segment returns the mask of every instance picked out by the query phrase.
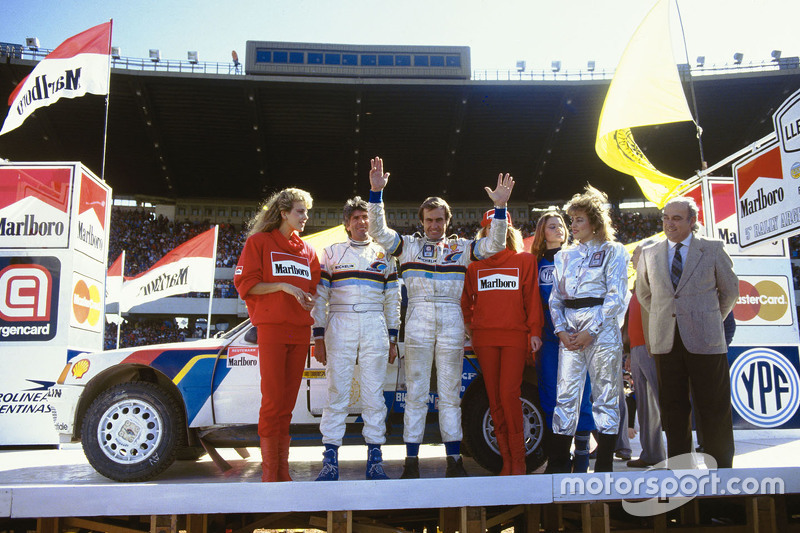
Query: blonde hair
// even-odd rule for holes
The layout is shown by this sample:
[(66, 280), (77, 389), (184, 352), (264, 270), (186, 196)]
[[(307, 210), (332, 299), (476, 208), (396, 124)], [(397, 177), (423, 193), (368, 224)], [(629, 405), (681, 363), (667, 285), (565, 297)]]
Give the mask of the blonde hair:
[[(511, 226), (508, 226), (506, 236), (506, 249), (516, 252), (522, 251), (523, 247), (523, 238), (521, 232), (517, 229)], [(476, 238), (483, 238), (487, 236), (490, 226), (484, 226), (479, 231)]]
[(557, 218), (560, 222), (564, 230), (564, 239), (563, 244), (567, 241), (568, 229), (563, 216), (560, 212), (554, 211), (547, 211), (537, 221), (530, 252), (535, 256), (537, 260), (542, 258), (547, 249), (547, 243), (545, 239), (545, 229), (550, 219)]
[(282, 222), (281, 213), (291, 211), (295, 202), (302, 202), (307, 209), (311, 209), (313, 202), (311, 195), (307, 192), (301, 189), (295, 188), (286, 188), (270, 196), (260, 207), (248, 224), (248, 237), (260, 232), (269, 232), (280, 227)]
[(610, 216), (608, 205), (608, 198), (606, 194), (591, 186), (587, 185), (583, 194), (576, 194), (572, 198), (566, 205), (564, 209), (571, 218), (577, 210), (585, 213), (596, 237), (602, 240), (609, 241), (615, 240), (615, 233)]

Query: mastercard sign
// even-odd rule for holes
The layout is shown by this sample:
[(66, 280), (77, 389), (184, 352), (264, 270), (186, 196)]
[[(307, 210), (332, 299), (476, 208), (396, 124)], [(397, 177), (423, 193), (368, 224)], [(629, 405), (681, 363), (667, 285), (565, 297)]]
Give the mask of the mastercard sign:
[(71, 325), (81, 328), (96, 331), (101, 330), (103, 325), (101, 320), (102, 316), (102, 312), (101, 283), (86, 277), (76, 275), (71, 296)]
[(750, 325), (754, 326), (767, 325), (780, 326), (793, 324), (793, 315), (791, 311), (790, 287), (788, 278), (784, 276), (739, 276), (739, 291), (740, 295), (733, 310), (737, 325)]

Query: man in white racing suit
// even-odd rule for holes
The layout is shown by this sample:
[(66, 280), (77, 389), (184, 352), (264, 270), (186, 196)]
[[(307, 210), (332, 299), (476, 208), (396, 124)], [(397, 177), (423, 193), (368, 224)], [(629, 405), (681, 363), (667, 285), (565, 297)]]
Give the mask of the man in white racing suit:
[(387, 413), (383, 388), (387, 367), (397, 356), (397, 338), (400, 322), (400, 293), (394, 258), (388, 256), (383, 248), (369, 238), (368, 227), (367, 203), (358, 196), (345, 203), (343, 218), (349, 240), (325, 247), (321, 262), (321, 277), (312, 314), (314, 320), (315, 358), (327, 367), (328, 401), (323, 413), (320, 427), (324, 446), (323, 467), (316, 481), (338, 480), (338, 449), (342, 443), (351, 395), (355, 367), (357, 362), (360, 370), (359, 386), (362, 405), (363, 436), (368, 446), (366, 479), (388, 479), (382, 465), (381, 445), (385, 442), (385, 421)]
[(506, 207), (515, 181), (507, 174), (499, 176), (496, 189), (484, 188), (496, 207), (488, 238), (474, 240), (445, 235), (451, 216), (449, 205), (442, 198), (430, 197), (419, 208), (419, 217), (424, 229), (424, 235), (401, 236), (387, 226), (381, 194), (388, 181), (389, 174), (384, 172), (382, 159), (377, 157), (371, 160), (370, 182), (371, 186), (369, 209), (370, 236), (391, 255), (399, 258), (399, 272), (408, 291), (408, 307), (406, 315), (404, 362), (407, 388), (404, 418), (404, 439), (407, 454), (402, 478), (419, 478), (418, 451), (423, 438), (427, 412), (432, 362), (436, 363), (439, 419), (440, 432), (447, 454), (447, 477), (466, 477), (460, 453), (460, 444), (462, 437), (460, 397), (464, 340), (464, 325), (460, 302), (467, 266), (471, 261), (484, 259), (504, 250), (507, 225)]

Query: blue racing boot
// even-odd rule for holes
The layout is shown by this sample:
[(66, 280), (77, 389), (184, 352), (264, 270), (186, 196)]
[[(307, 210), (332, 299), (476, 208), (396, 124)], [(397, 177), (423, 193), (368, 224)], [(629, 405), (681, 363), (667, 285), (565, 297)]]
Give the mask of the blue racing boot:
[(587, 473), (589, 468), (590, 438), (590, 431), (578, 431), (574, 438), (575, 447), (572, 464), (572, 473)]
[(368, 445), (368, 459), (366, 467), (366, 479), (371, 480), (381, 480), (390, 479), (384, 470), (382, 463), (382, 453), (379, 445)]
[(338, 460), (338, 447), (326, 444), (323, 454), (323, 466), (316, 480), (317, 481), (336, 481), (339, 479)]

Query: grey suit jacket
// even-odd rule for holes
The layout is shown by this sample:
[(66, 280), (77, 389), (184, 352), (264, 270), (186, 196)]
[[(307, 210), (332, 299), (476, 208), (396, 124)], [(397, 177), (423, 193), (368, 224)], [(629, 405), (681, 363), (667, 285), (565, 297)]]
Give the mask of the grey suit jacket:
[(662, 241), (643, 249), (637, 270), (637, 294), (643, 309), (649, 313), (648, 336), (652, 354), (665, 354), (672, 351), (676, 322), (683, 344), (690, 353), (705, 354), (721, 354), (727, 352), (723, 327), (723, 321), (735, 304), (739, 294), (737, 277), (733, 271), (732, 260), (725, 250), (722, 241), (694, 235), (688, 250), (681, 278), (677, 289), (673, 289), (668, 262), (668, 240)]

